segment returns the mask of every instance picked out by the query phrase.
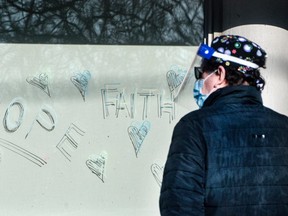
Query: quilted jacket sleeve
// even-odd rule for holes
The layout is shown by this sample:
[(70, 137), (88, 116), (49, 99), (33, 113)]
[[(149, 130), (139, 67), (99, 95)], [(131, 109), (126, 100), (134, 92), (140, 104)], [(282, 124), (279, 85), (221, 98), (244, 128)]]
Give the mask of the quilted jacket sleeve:
[(201, 137), (196, 125), (197, 124), (190, 121), (183, 119), (175, 126), (167, 160), (165, 166), (160, 198), (160, 211), (162, 216), (204, 216), (204, 182), (205, 168), (204, 161), (205, 149), (201, 142)]

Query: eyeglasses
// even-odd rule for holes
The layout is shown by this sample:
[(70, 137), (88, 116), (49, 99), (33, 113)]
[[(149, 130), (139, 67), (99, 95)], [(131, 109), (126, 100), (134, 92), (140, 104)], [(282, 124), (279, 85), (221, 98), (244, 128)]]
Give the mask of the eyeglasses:
[[(203, 74), (204, 72), (202, 68), (200, 67), (194, 67), (194, 73), (196, 80), (201, 79), (202, 79)], [(215, 69), (214, 71), (208, 72), (208, 70), (206, 71), (210, 74), (211, 73), (215, 73), (218, 69), (219, 68)]]
[(194, 73), (196, 80), (203, 78), (202, 77), (203, 71), (201, 67), (194, 67)]

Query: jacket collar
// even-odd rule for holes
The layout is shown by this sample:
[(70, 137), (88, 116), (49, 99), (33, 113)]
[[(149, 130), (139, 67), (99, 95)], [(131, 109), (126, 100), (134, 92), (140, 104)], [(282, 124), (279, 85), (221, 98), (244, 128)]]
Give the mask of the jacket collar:
[(221, 104), (250, 104), (250, 105), (255, 104), (262, 105), (263, 103), (261, 93), (261, 91), (258, 91), (255, 87), (251, 86), (246, 86), (242, 85), (240, 86), (229, 86), (219, 89), (214, 92), (206, 99), (204, 103), (204, 107)]

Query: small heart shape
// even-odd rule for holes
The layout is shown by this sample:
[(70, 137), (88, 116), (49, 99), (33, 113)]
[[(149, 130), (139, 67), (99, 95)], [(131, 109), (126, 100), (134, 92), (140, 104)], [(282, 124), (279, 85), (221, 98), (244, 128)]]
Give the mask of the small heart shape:
[(88, 83), (91, 77), (91, 75), (89, 71), (85, 71), (85, 72), (77, 74), (77, 75), (71, 77), (70, 79), (71, 81), (79, 91), (84, 101), (85, 101), (86, 94), (88, 87)]
[(99, 155), (91, 155), (87, 161), (86, 162), (87, 167), (91, 170), (93, 174), (95, 174), (104, 184), (104, 175), (106, 162), (107, 158), (107, 153), (105, 152), (103, 152)]
[(26, 80), (28, 83), (40, 89), (44, 92), (50, 97), (51, 96), (50, 93), (48, 81), (48, 76), (45, 74), (41, 74), (40, 73), (39, 78), (30, 76), (31, 77), (27, 77)]
[(158, 185), (161, 187), (163, 175), (163, 167), (161, 167), (157, 164), (155, 163), (151, 165), (151, 171)]

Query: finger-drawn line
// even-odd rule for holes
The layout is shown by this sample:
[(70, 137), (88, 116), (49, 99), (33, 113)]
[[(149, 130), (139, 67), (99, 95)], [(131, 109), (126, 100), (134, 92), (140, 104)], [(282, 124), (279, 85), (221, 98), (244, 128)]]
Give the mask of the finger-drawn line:
[[(9, 105), (5, 113), (3, 120), (3, 125), (6, 131), (9, 132), (14, 132), (19, 128), (22, 123), (25, 111), (24, 107), (24, 103), (23, 99), (19, 98), (15, 98)], [(9, 114), (13, 106), (17, 106), (15, 107), (19, 108), (19, 113), (18, 120), (14, 122), (14, 123), (10, 121)], [(10, 128), (11, 127), (13, 128)]]
[(62, 154), (67, 160), (71, 161), (72, 153), (74, 151), (77, 149), (80, 142), (80, 138), (83, 136), (85, 132), (83, 131), (75, 125), (73, 124), (71, 124), (64, 135), (59, 142), (56, 147)]
[(85, 101), (88, 88), (88, 83), (91, 78), (91, 73), (88, 71), (84, 71), (83, 73), (79, 73), (76, 75), (71, 77), (70, 79), (71, 81), (76, 87), (79, 91), (84, 101)]
[(184, 77), (180, 74), (176, 74), (176, 72), (172, 70), (170, 70), (166, 73), (166, 77), (170, 91), (173, 92), (176, 88), (180, 86), (182, 82)]
[(101, 89), (102, 102), (103, 106), (103, 115), (104, 119), (108, 117), (109, 115), (109, 109), (107, 109), (111, 106), (115, 106), (115, 115), (117, 119), (119, 116), (120, 111), (121, 111), (125, 110), (127, 115), (131, 118), (134, 118), (135, 110), (135, 93), (130, 94), (130, 107), (128, 107), (128, 105), (126, 101), (125, 93), (125, 89), (120, 89), (117, 87), (121, 84), (116, 83), (114, 84), (106, 84), (104, 89)]
[(185, 76), (187, 73), (188, 72), (184, 69), (183, 69), (176, 65), (173, 65), (170, 70), (166, 73), (166, 78), (169, 88), (170, 91), (174, 96), (177, 95), (177, 92), (175, 91), (179, 90), (179, 89), (181, 85), (184, 80)]
[(125, 92), (123, 88), (122, 91), (120, 91), (116, 99), (116, 110), (115, 114), (117, 119), (120, 111), (125, 110), (130, 118), (134, 118), (135, 110), (135, 93), (131, 93), (130, 96), (130, 108), (129, 110), (128, 105), (125, 98)]
[(130, 116), (133, 120), (136, 111), (135, 108), (135, 93), (131, 93), (133, 94), (130, 94), (130, 102), (131, 116)]
[(54, 118), (50, 112), (44, 108), (42, 108), (41, 111), (45, 113), (48, 117), (50, 120), (50, 121), (52, 124), (51, 128), (48, 128), (42, 124), (38, 118), (36, 120), (42, 128), (48, 131), (52, 131), (55, 127), (55, 122)]
[[(36, 118), (33, 122), (28, 132), (25, 137), (25, 139), (27, 138), (31, 131), (33, 127), (35, 122), (36, 122), (44, 129), (49, 132), (53, 130), (54, 130), (56, 123), (55, 117), (56, 115), (52, 110), (51, 108), (45, 105), (44, 104), (41, 108), (41, 109)], [(41, 112), (45, 113), (48, 117), (50, 121), (51, 122), (46, 121), (41, 115)], [(45, 126), (44, 124), (45, 122)]]
[(20, 156), (30, 161), (40, 167), (41, 167), (46, 164), (47, 164), (47, 162), (41, 158), (36, 155), (13, 143), (8, 141), (1, 138), (0, 139), (0, 146), (15, 153)]
[(119, 115), (119, 111), (121, 110), (125, 110), (124, 109), (128, 110), (128, 115), (131, 116), (127, 105), (126, 103), (125, 96), (124, 92), (120, 92), (118, 97), (116, 101), (116, 114), (115, 112), (117, 119)]
[(129, 126), (127, 130), (129, 135), (129, 137), (133, 145), (135, 152), (137, 158), (138, 156), (138, 154), (143, 143), (145, 138), (147, 135), (150, 129), (150, 122), (146, 121), (145, 120), (142, 124), (136, 123), (138, 125), (133, 125)]
[(148, 116), (147, 111), (148, 113), (148, 101), (149, 97), (152, 97), (156, 95), (158, 91), (158, 89), (142, 89), (138, 94), (139, 96), (143, 96), (144, 98), (143, 110), (142, 115), (142, 120), (146, 119)]
[(49, 87), (48, 79), (48, 75), (44, 73), (41, 73), (39, 76), (39, 78), (30, 76), (26, 78), (26, 81), (30, 84), (36, 87), (37, 87), (47, 94), (50, 98), (51, 97)]
[(104, 119), (108, 117), (109, 115), (109, 107), (112, 106), (116, 106), (117, 101), (117, 97), (119, 93), (119, 92), (118, 88), (120, 84), (118, 83), (113, 83), (111, 84), (106, 84), (104, 85), (104, 89), (101, 89), (102, 104), (103, 108), (103, 117)]
[(91, 170), (93, 174), (95, 174), (104, 184), (104, 177), (105, 167), (107, 159), (107, 154), (104, 150), (100, 155), (91, 155), (87, 161), (86, 162), (87, 167)]
[(171, 123), (175, 118), (175, 102), (173, 100), (173, 96), (171, 92), (170, 97), (170, 98), (163, 99), (163, 95), (165, 95), (162, 93), (157, 95), (158, 107), (158, 117), (161, 118), (163, 114), (163, 113), (167, 113), (169, 116), (169, 123)]
[(161, 187), (163, 175), (163, 167), (161, 167), (157, 164), (156, 163), (152, 164), (150, 168), (154, 178), (155, 178), (156, 181), (159, 186)]

